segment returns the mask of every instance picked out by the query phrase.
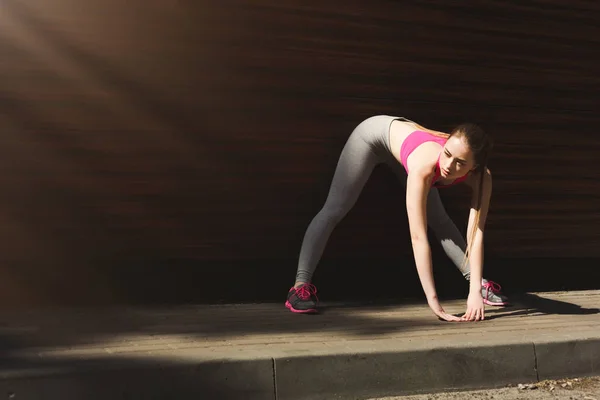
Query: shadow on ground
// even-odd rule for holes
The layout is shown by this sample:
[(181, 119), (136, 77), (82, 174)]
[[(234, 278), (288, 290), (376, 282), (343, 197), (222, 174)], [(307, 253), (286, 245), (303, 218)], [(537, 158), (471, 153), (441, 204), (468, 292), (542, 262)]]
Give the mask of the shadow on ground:
[(509, 317), (539, 314), (552, 315), (587, 315), (600, 313), (600, 308), (586, 308), (579, 305), (560, 300), (543, 297), (530, 293), (523, 293), (511, 296), (513, 305), (509, 307), (498, 309), (494, 309), (491, 314), (487, 311), (488, 319), (492, 319), (504, 317)]

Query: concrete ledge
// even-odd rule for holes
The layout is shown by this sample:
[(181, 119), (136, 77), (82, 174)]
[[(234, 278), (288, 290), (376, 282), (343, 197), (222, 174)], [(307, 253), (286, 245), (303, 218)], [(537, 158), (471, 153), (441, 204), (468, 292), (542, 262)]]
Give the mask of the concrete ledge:
[[(535, 345), (539, 376), (539, 380), (569, 377), (600, 375), (600, 338), (591, 338), (593, 339), (570, 340), (559, 342), (552, 342), (536, 343)], [(600, 324), (598, 327), (600, 337)]]
[(0, 379), (0, 394), (14, 394), (14, 399), (45, 399), (49, 400), (82, 399), (90, 400), (123, 399), (230, 399), (275, 400), (275, 393), (272, 360), (232, 361), (198, 363), (194, 365), (170, 365), (148, 362), (138, 366), (128, 365), (122, 362), (120, 367), (114, 364), (112, 369), (100, 364), (94, 366), (90, 364), (78, 371), (54, 370), (50, 368), (23, 376)]
[(397, 353), (364, 354), (281, 359), (275, 360), (278, 400), (319, 400), (379, 397), (412, 393), (436, 391), (451, 388), (475, 388), (502, 384), (536, 380), (534, 349), (532, 344), (484, 347), (478, 348), (444, 348), (421, 351), (409, 351)]
[(131, 360), (109, 361), (75, 361), (57, 364), (50, 363), (43, 368), (3, 374), (0, 380), (0, 393), (14, 394), (18, 399), (48, 399), (83, 398), (87, 399), (178, 398), (273, 400), (308, 400), (359, 399), (454, 389), (486, 388), (533, 381), (553, 378), (593, 375), (599, 373), (600, 340), (587, 340), (534, 344), (494, 345), (485, 347), (439, 348), (418, 351), (346, 353), (320, 356), (286, 357), (271, 359), (208, 361), (190, 361), (182, 363), (166, 363), (156, 360), (143, 362)]

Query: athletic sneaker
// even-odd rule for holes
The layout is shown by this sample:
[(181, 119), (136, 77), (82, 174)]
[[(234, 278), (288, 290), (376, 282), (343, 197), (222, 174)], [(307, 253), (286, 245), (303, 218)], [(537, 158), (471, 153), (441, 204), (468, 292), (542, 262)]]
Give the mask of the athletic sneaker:
[(488, 281), (484, 279), (482, 283), (482, 292), (483, 302), (488, 305), (495, 306), (504, 306), (509, 304), (508, 298), (501, 293), (501, 286), (493, 281)]
[(317, 313), (317, 305), (318, 299), (316, 295), (317, 291), (316, 287), (313, 284), (305, 283), (298, 287), (293, 287), (289, 290), (285, 306), (291, 311), (295, 313)]

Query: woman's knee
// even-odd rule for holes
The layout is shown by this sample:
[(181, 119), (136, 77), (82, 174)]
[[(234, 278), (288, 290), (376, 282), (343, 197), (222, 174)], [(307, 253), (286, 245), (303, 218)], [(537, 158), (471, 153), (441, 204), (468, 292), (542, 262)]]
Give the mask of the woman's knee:
[(352, 205), (342, 203), (338, 202), (327, 201), (319, 213), (319, 219), (326, 220), (328, 224), (337, 225), (348, 213), (352, 207)]

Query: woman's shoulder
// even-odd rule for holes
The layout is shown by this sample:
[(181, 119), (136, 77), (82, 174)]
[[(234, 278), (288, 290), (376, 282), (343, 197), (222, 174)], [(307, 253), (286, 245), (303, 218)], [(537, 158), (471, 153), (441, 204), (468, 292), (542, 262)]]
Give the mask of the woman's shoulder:
[(426, 175), (433, 174), (435, 171), (440, 152), (441, 145), (433, 141), (425, 142), (415, 149), (408, 159), (408, 163), (409, 171), (417, 173), (420, 175)]

